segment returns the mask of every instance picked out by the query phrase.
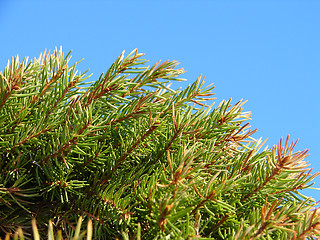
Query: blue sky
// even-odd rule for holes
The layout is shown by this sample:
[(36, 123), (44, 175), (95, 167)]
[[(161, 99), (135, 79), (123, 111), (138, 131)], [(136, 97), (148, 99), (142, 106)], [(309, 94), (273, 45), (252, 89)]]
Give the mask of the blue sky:
[[(290, 134), (291, 139), (300, 139), (295, 150), (311, 149), (308, 159), (314, 170), (320, 172), (320, 128), (318, 122), (320, 115), (319, 97), (320, 81), (320, 1), (271, 0), (267, 1), (157, 1), (31, 1), (0, 0), (0, 72), (4, 69), (8, 59), (15, 55), (37, 57), (45, 48), (50, 49), (61, 46), (65, 52), (72, 50), (73, 60), (85, 59), (80, 65), (80, 70), (90, 69), (93, 74), (91, 80), (98, 78), (101, 72), (105, 71), (115, 59), (124, 49), (128, 53), (135, 48), (144, 53), (151, 64), (159, 60), (177, 60), (187, 72), (184, 76), (189, 82), (174, 84), (176, 88), (183, 87), (192, 82), (202, 73), (206, 76), (206, 83), (215, 83), (216, 102), (233, 97), (233, 103), (241, 99), (248, 100), (243, 109), (252, 113), (251, 127), (259, 129), (255, 137), (269, 138), (267, 145), (271, 146), (278, 143), (281, 136), (285, 137)], [(320, 191), (308, 191), (304, 194), (313, 196), (316, 200), (320, 200)], [(320, 177), (316, 181), (315, 187), (320, 187)]]

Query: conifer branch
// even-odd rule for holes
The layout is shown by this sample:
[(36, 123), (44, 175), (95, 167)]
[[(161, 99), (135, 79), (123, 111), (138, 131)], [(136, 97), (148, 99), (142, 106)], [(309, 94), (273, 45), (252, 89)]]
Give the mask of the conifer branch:
[(0, 239), (2, 232), (17, 236), (15, 228), (22, 227), (25, 235), (30, 237), (37, 224), (40, 237), (46, 236), (46, 226), (62, 228), (61, 237), (71, 237), (71, 228), (80, 236), (79, 221), (94, 222), (93, 239), (162, 239), (166, 238), (175, 239), (310, 239), (320, 236), (320, 216), (314, 200), (303, 195), (300, 190), (310, 188), (319, 173), (312, 174), (308, 163), (304, 160), (308, 155), (308, 150), (294, 152), (295, 142), (289, 143), (289, 136), (285, 141), (281, 139), (277, 147), (261, 149), (265, 141), (252, 138), (258, 130), (251, 130), (248, 122), (251, 118), (250, 112), (243, 112), (245, 100), (232, 105), (230, 100), (224, 100), (215, 107), (208, 102), (213, 100), (213, 85), (205, 86), (205, 77), (200, 76), (185, 89), (171, 90), (171, 81), (182, 81), (183, 68), (176, 68), (179, 62), (173, 61), (158, 62), (150, 67), (145, 66), (146, 61), (136, 49), (126, 56), (122, 53), (106, 72), (88, 86), (86, 81), (90, 76), (76, 71), (77, 63), (70, 65), (70, 55), (56, 49), (51, 53), (45, 50), (38, 59), (29, 62), (25, 58), (20, 64), (18, 57), (14, 58), (0, 74), (0, 210)]

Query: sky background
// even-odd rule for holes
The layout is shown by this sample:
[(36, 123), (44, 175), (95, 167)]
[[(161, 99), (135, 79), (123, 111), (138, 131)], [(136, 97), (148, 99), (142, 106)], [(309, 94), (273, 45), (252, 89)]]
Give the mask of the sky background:
[[(159, 60), (178, 60), (187, 73), (182, 76), (188, 79), (187, 83), (175, 83), (174, 88), (184, 87), (193, 82), (201, 73), (206, 75), (206, 84), (214, 83), (216, 87), (214, 90), (217, 104), (232, 97), (233, 104), (241, 99), (248, 100), (243, 109), (252, 112), (251, 126), (258, 129), (255, 138), (268, 138), (267, 145), (271, 147), (279, 142), (281, 137), (290, 134), (290, 139), (300, 139), (295, 149), (299, 150), (310, 149), (309, 161), (315, 172), (320, 172), (320, 129), (318, 120), (320, 116), (320, 82), (320, 1), (271, 0), (267, 1), (201, 1), (86, 1), (34, 1), (0, 0), (0, 71), (3, 71), (8, 59), (15, 55), (37, 57), (45, 48), (52, 49), (62, 46), (64, 52), (72, 51), (73, 61), (84, 60), (78, 67), (82, 71), (89, 69), (93, 75), (90, 80), (96, 80), (102, 72), (105, 72), (116, 58), (125, 49), (127, 54), (136, 48), (153, 64)], [(305, 191), (305, 195), (311, 195), (319, 202), (320, 191)], [(320, 187), (320, 176), (316, 181), (315, 187)]]

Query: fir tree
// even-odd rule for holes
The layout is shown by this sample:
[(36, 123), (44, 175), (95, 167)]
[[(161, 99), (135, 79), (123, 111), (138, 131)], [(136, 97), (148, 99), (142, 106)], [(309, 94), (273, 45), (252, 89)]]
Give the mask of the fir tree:
[(170, 82), (184, 80), (178, 77), (185, 71), (177, 68), (177, 61), (159, 62), (151, 67), (144, 66), (146, 62), (136, 50), (125, 56), (123, 52), (107, 71), (88, 86), (87, 75), (76, 70), (77, 63), (70, 65), (70, 54), (64, 57), (63, 51), (55, 51), (51, 54), (45, 52), (33, 60), (13, 58), (0, 75), (0, 232), (13, 234), (19, 226), (28, 237), (32, 236), (31, 219), (36, 218), (40, 236), (46, 236), (47, 222), (51, 219), (53, 228), (62, 230), (65, 237), (69, 236), (76, 226), (78, 218), (82, 216), (85, 222), (92, 218), (94, 239), (302, 239), (320, 236), (320, 216), (313, 199), (304, 196), (299, 191), (310, 187), (317, 174), (312, 174), (306, 161), (307, 150), (294, 152), (296, 142), (282, 139), (276, 147), (262, 149), (263, 143), (261, 139), (254, 139), (249, 124), (250, 112), (243, 112), (243, 101), (233, 104), (231, 100), (223, 101), (218, 105), (208, 105), (213, 99), (213, 85), (205, 86), (201, 76), (193, 83), (184, 89), (174, 90), (170, 88)]

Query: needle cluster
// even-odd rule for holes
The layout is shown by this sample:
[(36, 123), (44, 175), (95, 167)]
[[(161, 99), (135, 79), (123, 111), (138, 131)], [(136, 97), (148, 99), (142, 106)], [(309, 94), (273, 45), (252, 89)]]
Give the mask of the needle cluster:
[(52, 54), (44, 52), (39, 58), (33, 60), (13, 58), (0, 75), (0, 233), (13, 235), (17, 228), (21, 227), (26, 235), (32, 236), (31, 218), (36, 219), (40, 236), (45, 236), (49, 219), (54, 229), (62, 229), (63, 237), (70, 237), (75, 229), (80, 216), (87, 222), (92, 219), (93, 239), (309, 239), (320, 236), (320, 216), (313, 199), (302, 195), (300, 190), (309, 188), (318, 173), (312, 175), (306, 160), (307, 151), (294, 151), (295, 142), (281, 140), (277, 146), (262, 149), (263, 141), (252, 137), (256, 130), (251, 130), (249, 125), (250, 113), (243, 111), (243, 101), (234, 104), (229, 100), (213, 105), (213, 85), (206, 86), (202, 76), (184, 89), (173, 90), (170, 86), (172, 81), (181, 81), (180, 74), (184, 73), (176, 61), (159, 62), (150, 67), (146, 66), (141, 54), (135, 50), (126, 56), (122, 53), (105, 73), (93, 82), (87, 83), (89, 76), (76, 70), (77, 63), (70, 65), (70, 54), (64, 56), (62, 51), (55, 50)]

